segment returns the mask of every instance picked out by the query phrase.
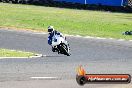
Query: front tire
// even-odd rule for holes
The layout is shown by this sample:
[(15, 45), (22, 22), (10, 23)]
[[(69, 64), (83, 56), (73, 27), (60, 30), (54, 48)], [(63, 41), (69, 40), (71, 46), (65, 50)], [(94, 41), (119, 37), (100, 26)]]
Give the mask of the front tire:
[(65, 45), (66, 44), (61, 44), (61, 48), (63, 53), (68, 56), (72, 55), (68, 52), (70, 52), (69, 46)]

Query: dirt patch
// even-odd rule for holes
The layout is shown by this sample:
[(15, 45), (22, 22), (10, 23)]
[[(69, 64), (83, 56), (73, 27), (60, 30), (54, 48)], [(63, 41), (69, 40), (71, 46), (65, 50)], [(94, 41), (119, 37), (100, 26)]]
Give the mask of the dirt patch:
[(29, 29), (27, 28), (28, 29), (22, 28), (10, 27), (8, 27), (0, 26), (0, 29), (4, 29), (15, 30), (25, 31), (38, 32), (47, 32), (46, 29), (42, 31), (42, 30)]

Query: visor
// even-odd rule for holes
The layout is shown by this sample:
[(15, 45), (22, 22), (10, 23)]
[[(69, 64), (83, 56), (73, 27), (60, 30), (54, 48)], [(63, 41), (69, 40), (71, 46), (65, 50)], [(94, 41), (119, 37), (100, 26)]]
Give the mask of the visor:
[(48, 29), (48, 32), (52, 32), (54, 30), (52, 29)]

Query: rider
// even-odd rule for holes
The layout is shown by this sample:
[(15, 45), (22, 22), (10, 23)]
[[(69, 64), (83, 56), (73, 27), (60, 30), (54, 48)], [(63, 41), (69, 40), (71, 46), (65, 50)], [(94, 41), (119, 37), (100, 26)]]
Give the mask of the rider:
[[(52, 37), (55, 35), (60, 35), (60, 37), (63, 37), (63, 34), (55, 30), (53, 26), (49, 26), (48, 29), (49, 36), (48, 39), (48, 44), (51, 45), (52, 43)], [(55, 47), (52, 47), (52, 51), (55, 52)]]

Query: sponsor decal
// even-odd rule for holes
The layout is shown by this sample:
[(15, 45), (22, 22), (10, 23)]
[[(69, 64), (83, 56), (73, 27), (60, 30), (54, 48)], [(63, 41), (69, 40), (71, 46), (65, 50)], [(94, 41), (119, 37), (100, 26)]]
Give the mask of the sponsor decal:
[(86, 71), (81, 67), (83, 66), (79, 66), (77, 70), (76, 80), (79, 85), (89, 84), (94, 83), (98, 84), (102, 83), (107, 84), (127, 84), (131, 82), (131, 76), (128, 74), (86, 74)]

